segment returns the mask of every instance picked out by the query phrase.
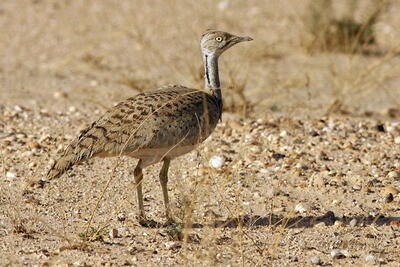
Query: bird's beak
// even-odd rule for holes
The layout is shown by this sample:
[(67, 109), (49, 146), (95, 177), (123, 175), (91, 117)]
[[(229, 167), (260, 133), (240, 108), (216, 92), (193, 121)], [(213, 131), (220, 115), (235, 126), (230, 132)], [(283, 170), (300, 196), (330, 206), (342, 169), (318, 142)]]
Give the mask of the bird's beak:
[(241, 42), (254, 40), (251, 37), (245, 36), (244, 37), (240, 36), (232, 36), (232, 37), (229, 42), (228, 40), (228, 44), (227, 48), (232, 46)]
[(254, 39), (248, 36), (243, 36), (245, 37), (239, 37), (239, 40), (240, 42), (245, 41), (251, 41)]

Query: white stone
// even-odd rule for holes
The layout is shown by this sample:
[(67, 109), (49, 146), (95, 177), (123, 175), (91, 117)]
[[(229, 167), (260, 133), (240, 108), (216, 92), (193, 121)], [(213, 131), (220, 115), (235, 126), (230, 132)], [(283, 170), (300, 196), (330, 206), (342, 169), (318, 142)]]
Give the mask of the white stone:
[(210, 166), (217, 169), (222, 167), (223, 166), (225, 162), (225, 158), (221, 156), (214, 156), (210, 158), (209, 164)]
[(316, 264), (318, 265), (322, 263), (322, 261), (319, 257), (313, 256), (309, 258), (309, 260), (312, 264)]
[(400, 144), (400, 136), (399, 136), (395, 138), (394, 141), (396, 144)]
[(6, 175), (6, 177), (12, 179), (17, 177), (17, 174), (13, 172), (7, 172)]
[(73, 113), (77, 111), (77, 108), (74, 106), (70, 106), (68, 109), (69, 112)]
[(333, 249), (330, 253), (331, 257), (334, 259), (345, 257), (345, 255), (338, 249)]
[(181, 247), (180, 243), (178, 242), (173, 241), (169, 241), (165, 243), (165, 247), (168, 249), (176, 249)]
[(310, 211), (311, 210), (311, 206), (309, 204), (305, 203), (300, 203), (295, 206), (295, 211), (301, 213), (305, 213)]
[(355, 227), (357, 224), (357, 219), (352, 219), (349, 224), (351, 227)]
[(224, 11), (229, 5), (229, 0), (223, 0), (218, 3), (218, 8), (220, 11)]
[(373, 255), (368, 255), (365, 257), (365, 261), (369, 263), (375, 264), (377, 260), (375, 256)]

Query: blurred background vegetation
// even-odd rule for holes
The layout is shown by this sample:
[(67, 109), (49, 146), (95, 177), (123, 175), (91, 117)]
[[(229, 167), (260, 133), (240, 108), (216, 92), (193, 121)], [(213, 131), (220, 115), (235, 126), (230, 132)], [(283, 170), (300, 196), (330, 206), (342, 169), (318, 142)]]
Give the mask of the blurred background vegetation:
[(51, 110), (67, 109), (72, 105), (78, 106), (91, 114), (136, 93), (167, 84), (179, 84), (199, 88), (203, 88), (202, 65), (198, 43), (200, 34), (207, 29), (218, 29), (253, 37), (255, 41), (248, 45), (238, 47), (222, 56), (220, 66), (226, 111), (242, 117), (265, 117), (283, 113), (295, 116), (320, 116), (330, 114), (342, 114), (358, 116), (398, 116), (400, 96), (400, 2), (396, 0), (323, 0), (302, 1), (292, 0), (232, 0), (172, 1), (150, 0), (109, 0), (99, 1), (35, 0), (25, 1), (3, 0), (0, 4), (0, 92), (1, 102)]

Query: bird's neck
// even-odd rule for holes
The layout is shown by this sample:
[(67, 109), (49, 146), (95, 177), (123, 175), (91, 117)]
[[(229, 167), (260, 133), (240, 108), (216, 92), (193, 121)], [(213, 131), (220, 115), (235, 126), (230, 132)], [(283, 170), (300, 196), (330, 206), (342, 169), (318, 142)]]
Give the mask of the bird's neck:
[(211, 92), (218, 100), (222, 101), (222, 96), (220, 86), (219, 76), (218, 65), (218, 56), (206, 54), (204, 54), (203, 57), (205, 72), (205, 88)]

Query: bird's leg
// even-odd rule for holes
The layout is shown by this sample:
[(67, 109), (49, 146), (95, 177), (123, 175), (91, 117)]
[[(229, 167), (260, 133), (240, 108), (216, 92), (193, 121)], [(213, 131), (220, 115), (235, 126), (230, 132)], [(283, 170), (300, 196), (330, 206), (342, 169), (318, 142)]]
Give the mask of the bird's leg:
[(142, 159), (140, 159), (134, 171), (134, 175), (137, 192), (138, 203), (139, 207), (139, 221), (140, 225), (153, 228), (158, 226), (158, 223), (152, 220), (148, 220), (145, 215), (143, 200), (142, 185), (143, 176), (142, 169), (143, 162)]
[(168, 190), (167, 186), (168, 180), (168, 171), (170, 163), (170, 159), (166, 158), (163, 161), (163, 165), (159, 174), (160, 182), (162, 188), (164, 201), (166, 218), (167, 218), (167, 223), (172, 223), (173, 221), (172, 217), (170, 215), (169, 201), (168, 194)]
[(142, 167), (142, 160), (140, 159), (134, 171), (134, 177), (136, 186), (137, 194), (139, 209), (139, 220), (146, 220), (145, 215), (143, 202), (142, 183), (143, 178)]

